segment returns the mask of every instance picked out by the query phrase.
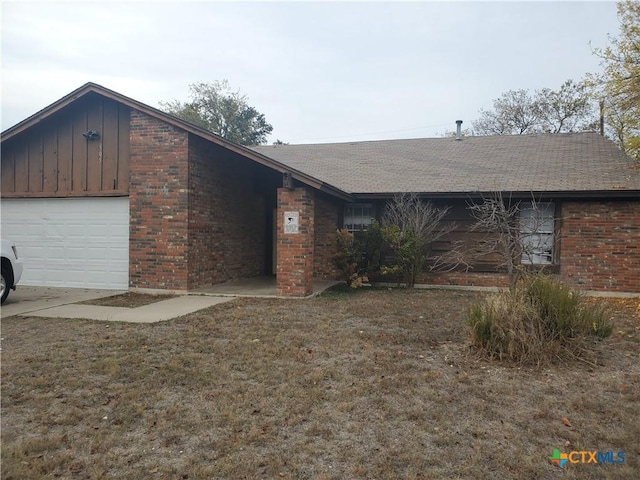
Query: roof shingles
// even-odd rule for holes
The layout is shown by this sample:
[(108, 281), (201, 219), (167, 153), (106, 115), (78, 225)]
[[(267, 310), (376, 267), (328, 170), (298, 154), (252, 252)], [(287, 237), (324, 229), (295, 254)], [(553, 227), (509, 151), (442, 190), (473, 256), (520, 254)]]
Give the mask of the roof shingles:
[(465, 137), (461, 140), (446, 138), (411, 139), (327, 144), (262, 146), (254, 148), (257, 152), (350, 193), (365, 194), (408, 192), (437, 193), (459, 193), (500, 191), (523, 192), (583, 192), (623, 190), (640, 191), (640, 169), (610, 141), (594, 132), (573, 134)]

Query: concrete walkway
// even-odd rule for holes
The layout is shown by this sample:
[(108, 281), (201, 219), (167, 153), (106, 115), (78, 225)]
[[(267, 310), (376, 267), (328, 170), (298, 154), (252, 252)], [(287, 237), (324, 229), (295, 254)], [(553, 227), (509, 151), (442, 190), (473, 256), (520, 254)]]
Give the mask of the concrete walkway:
[[(275, 276), (260, 276), (251, 278), (243, 279), (222, 283), (196, 290), (190, 293), (197, 294), (242, 297), (267, 298), (277, 297), (276, 279)], [(333, 286), (342, 283), (338, 281), (313, 279), (313, 292), (312, 296), (318, 295)]]
[[(257, 277), (217, 285), (136, 308), (102, 306), (81, 304), (80, 302), (121, 294), (127, 291), (67, 288), (18, 286), (17, 290), (11, 292), (7, 301), (0, 309), (0, 318), (18, 315), (48, 318), (76, 318), (137, 323), (153, 323), (167, 320), (189, 314), (208, 307), (229, 301), (236, 297), (257, 297), (261, 298), (276, 297), (276, 288), (275, 277)], [(340, 282), (326, 281), (314, 281), (314, 296)]]
[(77, 318), (138, 323), (152, 323), (167, 320), (188, 314), (214, 305), (232, 300), (232, 297), (227, 297), (192, 295), (184, 295), (176, 297), (135, 308), (98, 306), (78, 303), (90, 300), (112, 296), (124, 293), (126, 291), (71, 288), (18, 286), (17, 290), (11, 292), (6, 302), (0, 309), (0, 317), (4, 318), (16, 315), (49, 318)]
[(108, 321), (116, 321), (134, 323), (153, 323), (168, 320), (198, 311), (205, 308), (232, 300), (232, 297), (194, 296), (190, 295), (184, 295), (135, 308), (98, 306), (94, 305), (74, 304), (63, 305), (25, 314), (31, 316), (54, 318), (79, 318)]

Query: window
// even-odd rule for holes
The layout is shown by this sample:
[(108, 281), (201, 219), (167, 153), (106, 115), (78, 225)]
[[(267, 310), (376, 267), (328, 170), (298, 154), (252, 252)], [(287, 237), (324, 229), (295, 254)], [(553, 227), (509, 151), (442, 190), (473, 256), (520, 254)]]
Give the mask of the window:
[(371, 224), (374, 218), (373, 213), (373, 208), (371, 204), (353, 204), (345, 206), (343, 228), (351, 232), (366, 230), (367, 226)]
[(527, 202), (520, 205), (520, 241), (522, 250), (521, 259), (521, 264), (530, 264), (547, 265), (553, 263), (554, 231), (554, 203), (537, 203)]

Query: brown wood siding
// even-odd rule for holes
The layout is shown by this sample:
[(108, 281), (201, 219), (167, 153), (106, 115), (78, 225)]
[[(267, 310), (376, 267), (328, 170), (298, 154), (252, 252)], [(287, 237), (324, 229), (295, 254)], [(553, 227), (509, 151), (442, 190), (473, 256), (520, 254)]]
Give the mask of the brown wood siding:
[(13, 192), (15, 189), (14, 181), (15, 175), (15, 156), (13, 152), (12, 152), (6, 156), (2, 156), (0, 169), (3, 171), (7, 171), (7, 175), (2, 175), (0, 187), (3, 192)]
[[(443, 220), (445, 224), (454, 223), (456, 228), (429, 246), (428, 257), (445, 256), (454, 249), (464, 253), (460, 259), (467, 263), (462, 263), (454, 270), (463, 270), (467, 268), (467, 264), (472, 272), (493, 272), (500, 271), (501, 257), (496, 254), (480, 256), (474, 253), (488, 236), (488, 232), (471, 228), (475, 222), (468, 209), (468, 202), (464, 200), (431, 200), (437, 208), (449, 208), (447, 215)], [(374, 202), (374, 207), (377, 219), (381, 221), (385, 208), (385, 201)], [(447, 266), (441, 266), (445, 271)]]
[(57, 130), (56, 127), (49, 129), (44, 133), (43, 140), (43, 192), (56, 191), (58, 190), (58, 184), (57, 180), (58, 172)]
[[(127, 195), (129, 188), (130, 140), (130, 108), (115, 101), (95, 94), (81, 99), (2, 144), (1, 193), (3, 197), (43, 197)], [(82, 135), (89, 130), (99, 131), (99, 139), (89, 140)]]
[(42, 136), (36, 136), (28, 140), (28, 180), (29, 192), (35, 193), (42, 192), (43, 176), (43, 163)]
[[(487, 238), (488, 232), (479, 230), (475, 230), (472, 228), (475, 222), (469, 211), (467, 202), (459, 200), (460, 201), (440, 202), (434, 202), (439, 207), (449, 206), (450, 208), (444, 222), (456, 224), (456, 228), (447, 235), (432, 244), (429, 254), (435, 256), (444, 255), (452, 249), (457, 249), (460, 251), (465, 252), (464, 259), (471, 267), (472, 271), (479, 272), (495, 271), (501, 262), (499, 255), (493, 254), (479, 256), (473, 253)], [(466, 268), (463, 264), (460, 268)]]
[(91, 192), (100, 191), (102, 187), (102, 153), (104, 141), (109, 137), (105, 134), (104, 127), (102, 102), (98, 102), (89, 106), (87, 114), (87, 118), (88, 130), (97, 130), (100, 134), (100, 139), (87, 141), (87, 190)]
[(63, 195), (71, 191), (72, 187), (73, 155), (73, 129), (71, 120), (68, 119), (58, 124), (58, 192)]
[(118, 105), (112, 102), (108, 102), (104, 104), (103, 113), (104, 124), (103, 129), (106, 132), (114, 132), (104, 137), (102, 143), (102, 154), (101, 163), (102, 167), (101, 184), (101, 190), (106, 190), (115, 189), (117, 184), (118, 152), (118, 144), (119, 138), (118, 123), (119, 119), (118, 114)]
[(87, 131), (87, 113), (86, 109), (80, 109), (72, 114), (72, 132), (77, 132), (80, 134), (72, 135), (72, 192), (85, 192), (87, 189), (86, 170), (87, 172), (87, 140), (83, 137), (82, 132)]
[[(29, 167), (28, 162), (28, 148), (25, 143), (22, 147), (11, 152), (14, 158), (14, 178), (11, 182), (14, 186), (13, 192), (27, 192), (28, 190)], [(2, 176), (4, 177), (5, 173), (3, 169)], [(4, 154), (2, 156), (4, 159)]]

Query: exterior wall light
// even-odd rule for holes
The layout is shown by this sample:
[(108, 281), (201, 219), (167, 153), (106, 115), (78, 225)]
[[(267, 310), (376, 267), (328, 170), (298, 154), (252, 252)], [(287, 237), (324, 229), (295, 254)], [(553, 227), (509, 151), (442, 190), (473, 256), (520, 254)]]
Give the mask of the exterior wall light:
[(91, 130), (84, 132), (82, 135), (90, 141), (96, 140), (100, 138), (100, 136), (99, 132), (92, 130)]

